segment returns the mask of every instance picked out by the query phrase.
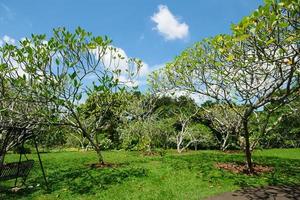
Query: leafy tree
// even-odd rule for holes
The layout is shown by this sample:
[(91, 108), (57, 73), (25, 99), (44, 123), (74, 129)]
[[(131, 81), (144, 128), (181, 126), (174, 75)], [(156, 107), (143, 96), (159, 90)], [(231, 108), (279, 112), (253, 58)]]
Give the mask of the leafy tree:
[(43, 130), (39, 130), (39, 134), (38, 134), (36, 139), (39, 144), (44, 148), (46, 149), (50, 149), (56, 147), (62, 147), (66, 144), (67, 140), (67, 136), (68, 132), (65, 127), (49, 126), (47, 128), (46, 126)]
[[(189, 126), (187, 131), (195, 138), (193, 143), (194, 149), (194, 150), (198, 150), (198, 148), (203, 149), (216, 149), (216, 144), (217, 142), (215, 137), (214, 136), (212, 129), (207, 126), (203, 123), (198, 123), (200, 122), (195, 123), (195, 122)], [(191, 148), (190, 146), (189, 148)]]
[[(242, 126), (238, 123), (241, 123), (239, 116), (236, 113), (231, 107), (226, 104), (218, 103), (206, 103), (206, 105), (202, 105), (201, 119), (202, 118), (209, 123), (207, 124), (214, 130), (215, 134), (215, 138), (219, 145), (221, 150), (226, 150), (230, 145), (234, 146), (235, 145), (240, 132), (240, 127)], [(241, 109), (236, 106), (235, 105), (235, 109)]]
[(188, 97), (180, 97), (178, 101), (179, 101), (180, 105), (173, 110), (174, 117), (176, 120), (176, 125), (175, 123), (176, 130), (176, 134), (175, 136), (176, 140), (176, 144), (178, 153), (180, 153), (186, 149), (192, 144), (197, 144), (195, 143), (199, 142), (197, 136), (198, 134), (195, 135), (196, 131), (192, 131), (190, 127), (193, 121), (193, 118), (198, 114), (200, 109), (199, 108), (192, 100), (187, 98)]
[(102, 137), (102, 140), (106, 140), (106, 149), (109, 141), (114, 147), (118, 147), (120, 144), (119, 138), (119, 134), (117, 130), (118, 126), (122, 123), (120, 116), (123, 111), (128, 103), (130, 97), (127, 91), (123, 90), (118, 92), (108, 91), (100, 93), (94, 93), (89, 97), (85, 103), (81, 105), (79, 112), (82, 114), (83, 120), (89, 123), (88, 127), (90, 131), (89, 132), (93, 134), (92, 137), (95, 138), (96, 144), (101, 146), (99, 142), (99, 138)]
[[(249, 17), (245, 17), (239, 24), (232, 27), (233, 35), (220, 35), (203, 41), (198, 43), (193, 47), (186, 50), (164, 69), (152, 75), (152, 84), (157, 88), (170, 90), (185, 91), (207, 96), (215, 100), (225, 102), (240, 117), (242, 134), (245, 140), (245, 154), (249, 172), (253, 174), (253, 168), (251, 152), (250, 139), (252, 133), (249, 127), (249, 122), (255, 113), (259, 112), (262, 108), (272, 102), (278, 102), (276, 109), (288, 102), (293, 101), (295, 97), (295, 93), (299, 92), (299, 27), (300, 19), (299, 15), (300, 5), (299, 1), (291, 1), (285, 0), (278, 2), (269, 0)], [(243, 109), (235, 109), (234, 105), (241, 105)], [(265, 128), (270, 121), (265, 120)]]
[(264, 120), (269, 119), (271, 126), (267, 127), (265, 133), (259, 137), (258, 136), (256, 140), (258, 144), (265, 148), (271, 148), (292, 147), (296, 148), (300, 146), (300, 118), (299, 113), (300, 103), (299, 94), (295, 94), (298, 96), (294, 101), (283, 106), (278, 109), (270, 116), (268, 110), (272, 110), (278, 106), (277, 103), (272, 103), (264, 108), (264, 110), (261, 114), (261, 118)]
[(122, 116), (123, 126), (120, 127), (119, 130), (121, 133), (121, 137), (123, 141), (123, 148), (127, 149), (131, 149), (144, 150), (151, 151), (154, 146), (153, 142), (155, 137), (160, 131), (157, 131), (156, 120), (155, 116), (153, 115), (153, 111), (155, 107), (155, 101), (158, 99), (148, 94), (143, 95), (137, 94), (131, 95), (130, 103), (127, 104), (121, 115)]
[[(127, 76), (129, 80), (135, 75), (134, 71), (138, 71), (142, 63), (136, 59), (125, 59), (111, 44), (110, 38), (98, 36), (94, 38), (91, 33), (87, 32), (81, 28), (77, 28), (73, 34), (64, 28), (59, 28), (53, 30), (53, 36), (47, 39), (45, 35), (32, 35), (32, 37), (21, 41), (18, 46), (6, 44), (1, 50), (0, 67), (3, 85), (6, 87), (2, 92), (1, 115), (1, 122), (11, 121), (15, 124), (23, 123), (25, 127), (45, 125), (67, 126), (79, 133), (87, 139), (97, 153), (99, 162), (103, 163), (103, 159), (100, 148), (97, 143), (91, 135), (88, 124), (81, 118), (80, 111), (80, 103), (93, 92), (103, 92), (114, 89), (117, 91), (125, 88), (125, 84), (118, 80), (120, 76)], [(22, 106), (21, 102), (26, 102), (28, 110), (17, 109), (9, 104)], [(11, 116), (6, 117), (8, 112)], [(21, 115), (18, 110), (22, 110)], [(13, 91), (8, 94), (7, 91)]]

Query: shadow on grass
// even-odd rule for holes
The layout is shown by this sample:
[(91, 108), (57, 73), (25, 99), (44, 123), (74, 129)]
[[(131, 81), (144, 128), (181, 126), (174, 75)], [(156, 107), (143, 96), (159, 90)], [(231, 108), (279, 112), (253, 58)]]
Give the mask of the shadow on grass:
[(121, 183), (127, 179), (131, 177), (143, 177), (147, 174), (145, 169), (141, 168), (121, 168), (99, 169), (87, 169), (80, 169), (69, 171), (70, 170), (62, 171), (49, 175), (49, 182), (52, 187), (51, 190), (55, 190), (60, 189), (63, 187), (73, 193), (83, 194), (86, 193), (94, 193), (100, 189), (105, 189), (111, 185)]
[(236, 174), (223, 170), (217, 169), (214, 165), (219, 162), (230, 163), (239, 163), (244, 162), (244, 156), (237, 154), (223, 154), (205, 153), (207, 152), (196, 155), (172, 156), (168, 156), (165, 158), (166, 162), (170, 164), (175, 170), (185, 170), (187, 169), (196, 172), (199, 179), (206, 181), (212, 184), (225, 184), (228, 182), (234, 183), (233, 184), (243, 188), (248, 187), (256, 187), (262, 185), (300, 185), (300, 164), (299, 160), (295, 159), (286, 159), (275, 157), (263, 157), (255, 156), (253, 157), (254, 163), (261, 165), (270, 166), (274, 168), (274, 171), (268, 173), (264, 173), (259, 175), (254, 175)]
[(38, 191), (41, 191), (45, 193), (47, 189), (45, 186), (46, 185), (41, 185), (36, 183), (34, 184), (33, 185), (31, 181), (26, 181), (25, 185), (21, 185), (19, 181), (16, 188), (14, 185), (15, 180), (7, 180), (9, 181), (0, 182), (0, 199), (6, 200), (13, 199), (20, 199), (20, 197), (25, 197), (29, 195)]
[[(93, 169), (85, 167), (86, 168), (74, 169), (67, 169), (61, 170), (59, 169), (47, 175), (49, 190), (41, 190), (41, 187), (30, 188), (26, 188), (22, 189), (17, 192), (12, 192), (8, 186), (2, 187), (2, 190), (0, 190), (0, 199), (17, 199), (21, 197), (25, 197), (38, 190), (42, 193), (51, 193), (57, 191), (68, 191), (68, 193), (79, 194), (94, 194), (100, 190), (104, 190), (112, 185), (124, 182), (125, 181), (130, 178), (137, 177), (142, 177), (147, 176), (147, 171), (143, 168), (113, 168)], [(42, 177), (38, 177), (29, 181), (29, 186), (31, 182), (32, 183), (43, 183)]]

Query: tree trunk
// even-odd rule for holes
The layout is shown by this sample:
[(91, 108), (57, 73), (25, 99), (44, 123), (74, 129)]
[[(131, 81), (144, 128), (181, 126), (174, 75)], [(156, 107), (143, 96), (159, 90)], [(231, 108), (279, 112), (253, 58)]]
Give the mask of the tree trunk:
[(228, 134), (227, 132), (225, 137), (222, 136), (223, 142), (221, 146), (221, 150), (224, 151), (226, 150), (228, 146), (227, 143), (229, 136), (229, 132)]
[(104, 164), (104, 160), (100, 149), (99, 147), (95, 147), (95, 151), (96, 151), (99, 163)]
[(180, 144), (178, 142), (177, 147), (177, 152), (180, 153), (181, 153)]
[[(82, 124), (80, 120), (79, 119), (79, 118), (74, 111), (75, 110), (71, 110), (73, 115), (73, 116), (77, 122), (79, 126), (78, 128), (80, 128), (80, 132), (82, 133), (82, 136), (86, 138), (94, 148), (97, 154), (99, 163), (104, 164), (104, 160), (100, 149), (99, 145), (97, 145), (98, 143), (98, 141), (96, 141), (97, 144), (95, 144), (95, 143), (91, 137), (91, 133), (90, 135), (88, 132)], [(95, 138), (97, 139), (97, 137)]]
[(3, 165), (4, 161), (5, 153), (2, 155), (0, 155), (0, 167)]
[(87, 134), (87, 132), (83, 131), (83, 136), (87, 138), (87, 139), (94, 148), (97, 154), (98, 159), (99, 163), (104, 164), (104, 160), (100, 149), (99, 145), (95, 144), (92, 138), (88, 136), (90, 135)]
[(248, 120), (246, 119), (243, 120), (243, 125), (245, 141), (245, 153), (247, 165), (249, 173), (254, 173), (253, 165), (252, 162), (252, 158), (250, 146), (249, 135), (248, 124)]
[(177, 152), (180, 153), (182, 152), (182, 149), (180, 147), (183, 139), (182, 136), (177, 136)]

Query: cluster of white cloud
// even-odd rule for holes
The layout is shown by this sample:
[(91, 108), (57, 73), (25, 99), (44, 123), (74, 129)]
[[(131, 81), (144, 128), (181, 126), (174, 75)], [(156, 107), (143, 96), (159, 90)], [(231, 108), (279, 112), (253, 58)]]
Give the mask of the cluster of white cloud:
[[(122, 48), (115, 47), (113, 46), (109, 46), (105, 51), (101, 61), (105, 67), (111, 70), (120, 70), (121, 72), (118, 78), (121, 83), (125, 84), (130, 87), (142, 85), (146, 82), (145, 80), (147, 75), (150, 73), (150, 69), (148, 64), (144, 62), (141, 63), (141, 67), (139, 71), (137, 70), (137, 66), (132, 63), (126, 53)], [(133, 70), (131, 71), (137, 75), (133, 78), (129, 76), (131, 75), (127, 71)], [(102, 49), (96, 49), (92, 52), (96, 55), (98, 55), (100, 50)], [(94, 77), (90, 77), (91, 80)]]
[(2, 46), (6, 43), (11, 44), (15, 44), (16, 43), (15, 39), (12, 38), (6, 35), (5, 35), (1, 38), (0, 39), (0, 46)]
[(168, 8), (167, 6), (163, 5), (159, 5), (158, 8), (158, 12), (154, 14), (150, 19), (156, 23), (156, 27), (154, 29), (158, 31), (167, 40), (183, 39), (187, 37), (189, 33), (189, 26), (184, 22), (180, 22), (178, 18), (179, 17), (174, 16)]

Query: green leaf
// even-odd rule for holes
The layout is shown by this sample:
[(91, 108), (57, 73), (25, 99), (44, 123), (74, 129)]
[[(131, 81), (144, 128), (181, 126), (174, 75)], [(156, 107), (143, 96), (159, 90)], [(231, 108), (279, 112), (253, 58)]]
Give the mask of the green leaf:
[(60, 63), (59, 59), (57, 58), (55, 59), (56, 65), (59, 65)]
[(69, 76), (72, 80), (75, 79), (75, 78), (77, 75), (76, 71), (75, 71), (70, 75)]
[(248, 34), (244, 34), (242, 35), (241, 35), (237, 37), (234, 38), (235, 41), (243, 41), (249, 38), (251, 36)]
[(231, 61), (235, 59), (233, 58), (235, 58), (233, 54), (231, 54), (225, 59), (230, 62)]
[(76, 96), (76, 100), (79, 100), (77, 101), (81, 100), (82, 96), (82, 93), (81, 93)]

